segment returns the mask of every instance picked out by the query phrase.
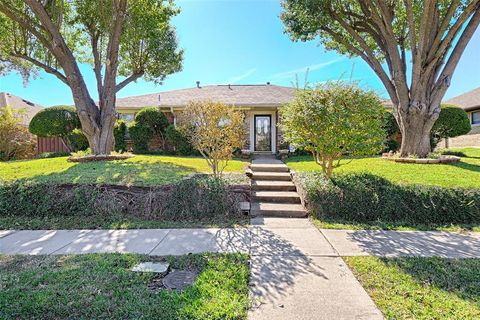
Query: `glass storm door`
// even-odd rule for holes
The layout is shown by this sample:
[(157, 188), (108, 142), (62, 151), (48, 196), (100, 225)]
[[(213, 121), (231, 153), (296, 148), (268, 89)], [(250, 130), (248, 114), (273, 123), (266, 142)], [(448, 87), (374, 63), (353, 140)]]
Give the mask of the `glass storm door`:
[(254, 143), (255, 141), (255, 151), (271, 151), (271, 115), (254, 115), (254, 125), (255, 133), (254, 131), (255, 138)]

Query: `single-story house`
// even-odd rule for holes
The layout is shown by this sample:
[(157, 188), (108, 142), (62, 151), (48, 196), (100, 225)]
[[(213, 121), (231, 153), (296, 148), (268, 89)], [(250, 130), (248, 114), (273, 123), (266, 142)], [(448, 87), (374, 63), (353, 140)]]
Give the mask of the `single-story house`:
[(117, 99), (116, 105), (118, 117), (128, 122), (133, 121), (136, 112), (145, 107), (158, 107), (164, 112), (171, 123), (175, 124), (178, 115), (190, 101), (199, 101), (206, 100), (219, 101), (237, 108), (243, 112), (245, 117), (246, 143), (244, 149), (259, 153), (277, 153), (283, 141), (281, 133), (277, 125), (279, 121), (279, 109), (295, 97), (295, 88), (273, 85), (269, 83), (258, 85), (211, 85), (201, 86), (198, 81), (196, 87), (183, 89)]
[(465, 110), (468, 114), (472, 127), (471, 131), (468, 134), (453, 138), (449, 138), (449, 147), (469, 147), (471, 146), (480, 147), (480, 87), (450, 99), (443, 103), (455, 105)]

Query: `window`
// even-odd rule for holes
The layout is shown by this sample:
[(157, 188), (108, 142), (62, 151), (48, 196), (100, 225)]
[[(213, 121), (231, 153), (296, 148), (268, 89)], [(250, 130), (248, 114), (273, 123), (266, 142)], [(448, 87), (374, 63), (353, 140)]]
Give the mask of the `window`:
[(127, 123), (133, 122), (135, 118), (135, 114), (133, 113), (118, 113), (117, 116), (117, 118), (123, 120)]
[(474, 125), (480, 125), (480, 111), (474, 111), (476, 112), (472, 112), (471, 117), (471, 123)]

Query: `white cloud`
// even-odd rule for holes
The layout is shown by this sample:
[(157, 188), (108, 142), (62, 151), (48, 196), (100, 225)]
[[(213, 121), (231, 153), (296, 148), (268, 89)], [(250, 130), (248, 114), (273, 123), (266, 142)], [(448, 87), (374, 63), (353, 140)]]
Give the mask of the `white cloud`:
[(253, 68), (249, 70), (242, 74), (231, 78), (226, 81), (227, 84), (234, 84), (246, 78), (247, 78), (251, 75), (256, 72), (256, 68)]
[(333, 60), (317, 64), (312, 65), (308, 65), (300, 68), (287, 71), (278, 73), (272, 75), (272, 80), (277, 80), (294, 77), (297, 74), (304, 74), (308, 69), (310, 73), (311, 72), (317, 70), (319, 70), (343, 60), (343, 58), (338, 58)]

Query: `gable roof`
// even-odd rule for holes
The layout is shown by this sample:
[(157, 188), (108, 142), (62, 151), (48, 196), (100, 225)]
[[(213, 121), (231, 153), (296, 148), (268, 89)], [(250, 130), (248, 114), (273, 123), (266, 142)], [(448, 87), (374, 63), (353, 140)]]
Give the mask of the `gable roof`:
[(141, 108), (150, 106), (169, 107), (178, 107), (185, 106), (188, 102), (193, 101), (210, 100), (222, 102), (229, 105), (252, 107), (253, 106), (280, 106), (291, 101), (295, 95), (295, 88), (267, 84), (263, 85), (210, 85), (184, 89), (162, 92), (151, 94), (121, 98), (117, 99), (117, 108)]
[(480, 109), (480, 87), (445, 101), (445, 103), (455, 105), (467, 111), (475, 110), (476, 109)]
[(28, 126), (30, 122), (34, 115), (43, 109), (43, 107), (39, 105), (17, 96), (4, 92), (0, 92), (0, 108), (4, 108), (9, 105), (12, 109), (20, 111), (21, 110), (25, 110), (25, 114), (23, 114), (21, 123), (26, 126)]

